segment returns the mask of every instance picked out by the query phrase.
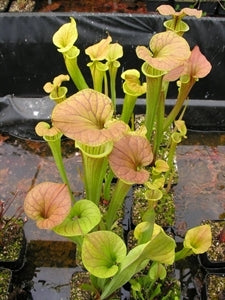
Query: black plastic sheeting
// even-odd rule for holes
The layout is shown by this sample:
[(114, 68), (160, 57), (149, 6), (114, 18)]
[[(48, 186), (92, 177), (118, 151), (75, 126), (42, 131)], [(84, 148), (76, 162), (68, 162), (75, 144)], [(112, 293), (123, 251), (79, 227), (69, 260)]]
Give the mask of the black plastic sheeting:
[[(43, 90), (43, 85), (58, 75), (67, 73), (62, 56), (52, 43), (52, 36), (61, 25), (70, 21), (69, 17), (72, 16), (76, 19), (79, 35), (76, 45), (81, 51), (78, 62), (91, 88), (91, 80), (89, 68), (85, 65), (89, 62), (89, 57), (85, 55), (84, 49), (106, 37), (108, 33), (112, 36), (113, 42), (118, 42), (123, 45), (124, 55), (121, 61), (121, 72), (129, 68), (140, 68), (142, 61), (136, 57), (135, 49), (138, 44), (148, 46), (149, 41), (153, 34), (165, 30), (162, 24), (165, 18), (157, 15), (139, 14), (78, 13), (74, 12), (71, 13), (36, 13), (18, 14), (4, 13), (0, 14), (0, 131), (10, 133), (11, 128), (21, 126), (21, 132), (26, 128), (30, 128), (30, 124), (36, 124), (45, 114), (40, 111), (36, 116), (26, 111), (39, 99), (46, 96)], [(192, 49), (197, 44), (213, 66), (211, 73), (205, 78), (200, 80), (194, 87), (190, 95), (193, 102), (186, 114), (189, 128), (211, 130), (225, 130), (225, 110), (224, 106), (225, 94), (225, 18), (205, 17), (201, 19), (185, 18), (190, 27), (190, 31), (184, 34)], [(171, 99), (175, 99), (177, 90), (175, 83), (167, 96)], [(118, 98), (123, 98), (121, 87), (122, 81), (118, 77)], [(68, 87), (71, 94), (76, 91), (72, 83), (68, 83)], [(18, 114), (18, 107), (21, 108)]]
[[(20, 98), (8, 95), (0, 99), (0, 132), (24, 139), (40, 140), (41, 138), (36, 135), (35, 130), (36, 124), (40, 121), (44, 121), (49, 122), (52, 109), (55, 105), (54, 102), (47, 97), (39, 98)], [(188, 128), (192, 130), (207, 131), (225, 131), (225, 101), (213, 100), (208, 100), (206, 106), (204, 101), (200, 100), (189, 100), (189, 105), (185, 113), (184, 119)], [(145, 113), (145, 103), (144, 99), (138, 99), (135, 111), (136, 114), (141, 114)], [(166, 113), (170, 112), (175, 100), (167, 100), (166, 105)], [(118, 99), (118, 112), (121, 112), (123, 99)]]
[(47, 97), (39, 98), (19, 98), (9, 95), (6, 96), (0, 99), (0, 132), (7, 133), (13, 136), (25, 139), (39, 140), (40, 138), (36, 135), (35, 131), (35, 127), (39, 121), (49, 121), (52, 110), (54, 106), (54, 102)]

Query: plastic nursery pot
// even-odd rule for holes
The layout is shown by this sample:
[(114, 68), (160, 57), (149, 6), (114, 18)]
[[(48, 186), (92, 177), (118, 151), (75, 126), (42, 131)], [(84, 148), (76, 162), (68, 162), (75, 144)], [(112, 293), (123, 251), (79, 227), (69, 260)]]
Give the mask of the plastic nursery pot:
[(211, 273), (213, 274), (207, 274), (205, 278), (204, 283), (201, 294), (201, 300), (216, 300), (225, 299), (225, 274), (215, 274)]
[(14, 270), (18, 270), (23, 266), (25, 257), (26, 249), (26, 239), (22, 222), (18, 222), (20, 223), (15, 223), (7, 230), (1, 235), (0, 254), (0, 267), (8, 268), (9, 269)]
[(212, 244), (208, 251), (206, 253), (199, 255), (199, 260), (202, 266), (207, 269), (208, 272), (212, 273), (213, 271), (216, 273), (225, 273), (225, 242), (220, 242), (219, 237), (220, 234), (225, 224), (225, 220), (207, 220), (202, 222), (202, 224), (208, 224), (211, 226), (212, 234)]
[[(82, 285), (86, 285), (89, 284), (89, 275), (86, 271), (79, 268), (73, 273), (70, 283), (71, 289), (71, 296), (70, 294), (71, 299), (76, 300), (83, 300), (92, 299), (91, 296), (91, 292), (88, 290), (81, 289)], [(180, 294), (180, 287), (179, 282), (175, 277), (173, 266), (170, 266), (169, 275), (165, 281), (164, 282), (162, 289), (162, 296), (164, 292), (165, 293), (167, 294), (170, 290), (173, 290), (176, 295)], [(112, 295), (110, 299), (117, 300), (128, 300), (133, 299), (132, 296), (131, 288), (129, 282), (122, 287), (122, 288), (118, 290)], [(142, 274), (143, 273), (138, 274), (141, 276)]]
[(1, 299), (8, 299), (9, 293), (11, 292), (12, 284), (12, 271), (9, 269), (4, 268), (0, 268), (0, 291)]
[[(156, 223), (164, 228), (164, 229), (170, 227), (174, 225), (175, 216), (175, 212), (174, 197), (173, 190), (172, 190), (168, 193), (164, 193), (163, 197), (159, 200), (158, 199), (157, 204), (155, 208), (156, 216)], [(136, 187), (133, 192), (133, 199), (132, 214), (131, 218), (132, 224), (132, 228), (134, 228), (137, 224), (141, 222), (142, 216), (144, 212), (145, 212), (148, 206), (148, 200), (146, 199), (144, 194), (146, 189), (142, 186), (136, 186)]]
[[(180, 299), (182, 291), (181, 288), (180, 278), (178, 278), (178, 274), (176, 273), (177, 269), (176, 264), (168, 265), (166, 267), (166, 278), (162, 279), (163, 280), (159, 279), (151, 285), (147, 278), (150, 276), (148, 274), (151, 262), (142, 270), (131, 279), (137, 280), (136, 279), (140, 280), (143, 284), (143, 286), (140, 286), (140, 292), (143, 298), (142, 299), (154, 299), (150, 297), (157, 291), (159, 294), (153, 298), (156, 299)], [(132, 286), (129, 281), (121, 290), (121, 300), (140, 299), (136, 294), (136, 296), (133, 295), (136, 293), (134, 288), (132, 291)], [(137, 242), (134, 236), (134, 232), (131, 230), (128, 235), (127, 244), (128, 249), (130, 250), (136, 246)], [(164, 228), (164, 232), (172, 238), (175, 238), (174, 228), (170, 226)]]
[[(70, 293), (70, 298), (74, 300), (83, 300), (92, 299), (92, 295), (89, 289), (86, 290), (82, 289), (82, 285), (86, 285), (90, 284), (89, 273), (80, 267), (77, 267), (77, 269), (72, 276), (70, 283), (71, 290)], [(116, 292), (115, 293), (112, 299), (117, 300), (129, 300), (130, 298), (130, 293), (124, 288), (122, 288)]]

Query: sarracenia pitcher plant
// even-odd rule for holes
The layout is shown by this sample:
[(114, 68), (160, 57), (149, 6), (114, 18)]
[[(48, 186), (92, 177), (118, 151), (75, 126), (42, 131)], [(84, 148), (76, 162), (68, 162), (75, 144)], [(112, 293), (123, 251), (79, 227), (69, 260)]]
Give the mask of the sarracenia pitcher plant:
[[(180, 12), (175, 12), (169, 5), (162, 5), (157, 10), (163, 15), (171, 15), (173, 18), (164, 23), (166, 30), (153, 35), (148, 46), (139, 45), (136, 49), (137, 59), (144, 61), (140, 70), (131, 68), (122, 72), (124, 99), (121, 115), (117, 111), (116, 79), (119, 73), (120, 64), (119, 60), (124, 55), (122, 44), (112, 43), (113, 39), (109, 34), (100, 41), (84, 50), (87, 56), (87, 63), (93, 83), (89, 87), (79, 66), (79, 55), (81, 50), (74, 45), (78, 37), (78, 33), (75, 19), (71, 17), (69, 22), (61, 26), (53, 36), (53, 42), (57, 49), (63, 56), (69, 75), (60, 75), (45, 84), (44, 89), (55, 103), (51, 116), (51, 123), (41, 122), (36, 125), (36, 133), (48, 142), (62, 179), (62, 183), (45, 182), (38, 184), (29, 191), (24, 201), (24, 209), (27, 216), (36, 221), (39, 228), (51, 230), (70, 239), (77, 244), (83, 265), (90, 275), (90, 285), (87, 289), (93, 294), (94, 299), (108, 299), (122, 286), (129, 281), (136, 283), (131, 279), (135, 274), (153, 263), (148, 271), (152, 274), (161, 268), (162, 273), (159, 277), (164, 277), (166, 266), (189, 255), (206, 251), (211, 242), (211, 233), (208, 225), (203, 225), (188, 232), (184, 244), (184, 248), (175, 254), (176, 245), (173, 239), (167, 235), (161, 226), (155, 224), (155, 205), (169, 189), (173, 180), (174, 168), (173, 163), (177, 144), (186, 137), (187, 129), (182, 119), (187, 105), (186, 101), (193, 85), (201, 78), (207, 76), (211, 69), (210, 64), (196, 45), (192, 50), (183, 35), (190, 27), (181, 19), (187, 16), (201, 17), (201, 11), (194, 9), (184, 9)], [(128, 250), (119, 229), (124, 201), (131, 187), (141, 185), (146, 187), (145, 196), (149, 204), (134, 232), (136, 245)], [(72, 139), (82, 155), (83, 169), (84, 199), (75, 199), (63, 162), (61, 151), (61, 136)], [(177, 81), (178, 90), (176, 102), (169, 114), (165, 116), (165, 103), (170, 81)], [(146, 110), (143, 123), (137, 127), (134, 118), (135, 105), (140, 97), (146, 99)], [(63, 83), (71, 79), (78, 92), (67, 97), (68, 90)], [(152, 276), (151, 286), (155, 283), (158, 276)]]

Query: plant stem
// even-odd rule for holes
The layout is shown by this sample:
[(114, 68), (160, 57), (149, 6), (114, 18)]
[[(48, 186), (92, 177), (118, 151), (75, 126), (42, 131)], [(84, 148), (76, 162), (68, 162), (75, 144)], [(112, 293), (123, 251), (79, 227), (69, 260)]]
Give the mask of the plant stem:
[(85, 184), (86, 198), (91, 201), (98, 205), (99, 203), (102, 191), (103, 180), (106, 170), (107, 170), (108, 162), (107, 158), (95, 159), (82, 154), (83, 159), (84, 171)]
[(114, 143), (110, 141), (102, 145), (96, 146), (90, 146), (86, 145), (76, 142), (76, 146), (80, 149), (82, 153), (84, 172), (84, 180), (86, 195), (86, 199), (90, 200), (97, 205), (99, 204), (103, 186), (103, 180), (105, 176), (108, 165), (108, 155), (111, 151)]
[(54, 159), (59, 172), (63, 182), (67, 185), (71, 198), (73, 204), (74, 202), (74, 196), (72, 193), (72, 189), (71, 191), (69, 180), (68, 180), (64, 165), (62, 156), (61, 147), (61, 135), (57, 137), (54, 137), (51, 139), (44, 136), (44, 138), (47, 142), (50, 148)]
[(127, 124), (129, 122), (135, 107), (137, 97), (136, 96), (132, 96), (127, 94), (125, 94), (124, 102), (123, 104), (122, 113), (120, 119), (126, 123)]
[[(168, 167), (169, 165), (169, 170), (165, 175), (165, 182), (166, 180), (168, 185), (167, 190), (168, 193), (170, 189), (174, 173), (173, 170), (174, 158), (176, 153), (177, 145), (181, 140), (180, 134), (178, 132), (174, 132), (171, 136), (171, 141), (169, 147), (169, 151), (167, 159)], [(168, 178), (169, 176), (169, 180)]]
[(110, 202), (109, 207), (106, 214), (105, 218), (108, 231), (109, 230), (110, 230), (116, 218), (117, 211), (120, 209), (127, 194), (131, 186), (131, 185), (126, 183), (119, 179), (117, 183), (113, 192), (112, 198)]
[(72, 55), (66, 54), (68, 55), (64, 55), (64, 59), (66, 67), (74, 83), (78, 90), (82, 90), (83, 89), (88, 88), (88, 86), (79, 67), (77, 63), (77, 57)]
[(106, 72), (108, 68), (106, 65), (98, 61), (95, 61), (88, 63), (88, 65), (90, 69), (92, 77), (94, 90), (95, 90), (102, 93), (103, 82), (105, 75)]
[(175, 105), (169, 114), (166, 118), (164, 124), (163, 130), (166, 131), (169, 126), (174, 122), (182, 107), (184, 102), (187, 98), (193, 86), (196, 81), (195, 79), (191, 77), (190, 81), (187, 83), (181, 83), (181, 85), (177, 100)]
[(105, 177), (104, 190), (103, 188), (104, 199), (108, 201), (110, 198), (110, 194), (111, 184), (114, 177), (114, 175), (111, 169), (110, 169), (108, 174)]
[(193, 253), (194, 252), (190, 249), (188, 248), (184, 248), (179, 251), (175, 253), (175, 261), (177, 261), (183, 259), (184, 259), (188, 256), (192, 255)]
[(116, 77), (119, 65), (119, 63), (116, 64), (116, 62), (109, 62), (108, 65), (109, 69), (110, 81), (110, 86), (111, 98), (113, 105), (115, 114), (116, 112)]
[(168, 164), (170, 169), (169, 171), (170, 173), (173, 167), (173, 163), (177, 147), (177, 143), (178, 144), (171, 136), (171, 142), (169, 147), (169, 151), (167, 161)]
[(142, 70), (143, 72), (146, 76), (147, 89), (146, 94), (146, 114), (145, 123), (147, 130), (147, 135), (146, 135), (149, 141), (151, 140), (154, 124), (159, 103), (162, 85), (162, 80), (163, 76), (165, 73), (156, 69), (152, 68), (151, 66), (146, 63), (145, 62), (142, 66)]
[(157, 155), (160, 145), (162, 141), (163, 133), (163, 127), (165, 112), (165, 98), (164, 93), (165, 92), (161, 91), (158, 108), (157, 113), (157, 123), (155, 124), (156, 128), (155, 136), (154, 141), (153, 148), (154, 158), (157, 159)]

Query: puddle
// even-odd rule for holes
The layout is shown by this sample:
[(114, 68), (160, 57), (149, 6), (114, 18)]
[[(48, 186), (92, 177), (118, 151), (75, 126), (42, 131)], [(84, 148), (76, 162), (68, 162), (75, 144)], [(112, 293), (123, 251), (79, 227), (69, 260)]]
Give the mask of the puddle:
[[(6, 200), (10, 198), (18, 191), (19, 193), (15, 202), (20, 206), (23, 202), (24, 197), (29, 189), (34, 185), (44, 181), (60, 182), (61, 180), (48, 146), (45, 142), (33, 141), (17, 139), (13, 137), (5, 136), (4, 137), (0, 135), (0, 192), (2, 200)], [(62, 145), (65, 167), (68, 173), (68, 176), (71, 181), (73, 191), (75, 191), (75, 195), (79, 195), (82, 191), (81, 172), (81, 157), (75, 149), (73, 141), (63, 140)]]
[(181, 145), (177, 148), (177, 161), (179, 176), (178, 184), (174, 189), (175, 193), (176, 217), (177, 226), (185, 222), (188, 227), (192, 227), (200, 224), (203, 219), (217, 219), (225, 210), (225, 133), (221, 132), (190, 132), (188, 135), (188, 139)]
[(57, 268), (37, 268), (36, 271), (36, 276), (33, 281), (33, 288), (31, 292), (33, 300), (47, 300), (51, 299), (58, 300), (65, 300), (70, 299), (70, 285), (69, 285), (71, 277), (74, 272), (74, 269), (62, 268), (61, 269)]
[[(22, 273), (14, 274), (14, 284), (13, 291), (15, 292), (10, 295), (10, 300), (14, 299), (21, 300), (19, 299), (34, 300), (65, 300), (70, 299), (70, 282), (72, 275), (75, 271), (75, 268), (68, 268), (40, 267), (36, 267), (34, 270), (32, 279), (27, 280)], [(25, 272), (24, 268), (22, 271)]]
[(48, 241), (38, 240), (28, 242), (25, 266), (21, 270), (14, 274), (14, 290), (17, 294), (15, 299), (51, 300), (51, 299), (58, 300), (65, 300), (70, 299), (70, 283), (71, 277), (75, 270), (75, 262), (76, 248), (74, 243), (66, 241), (58, 241), (50, 240)]

